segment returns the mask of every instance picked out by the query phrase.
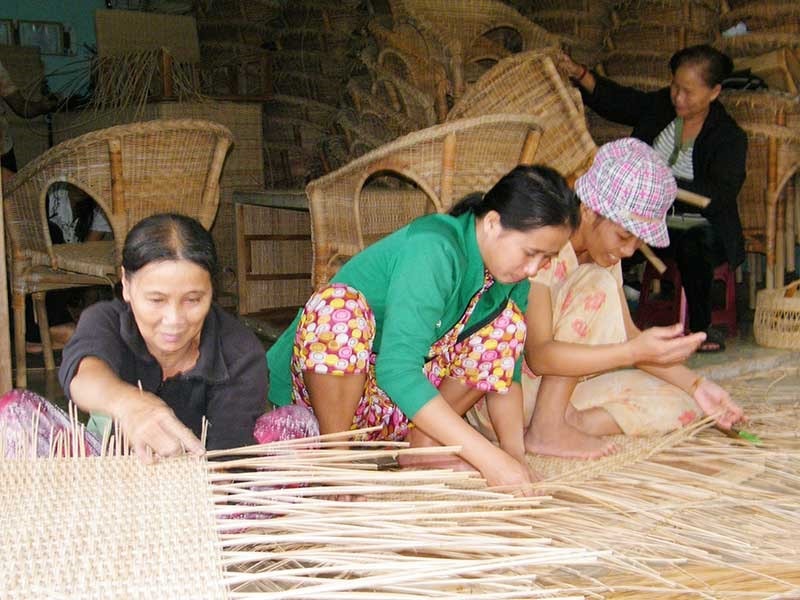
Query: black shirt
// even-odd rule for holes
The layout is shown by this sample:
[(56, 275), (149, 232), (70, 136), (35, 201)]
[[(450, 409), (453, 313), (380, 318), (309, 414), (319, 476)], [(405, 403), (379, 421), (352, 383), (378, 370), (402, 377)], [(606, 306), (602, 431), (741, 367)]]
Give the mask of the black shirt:
[[(736, 199), (746, 177), (747, 136), (725, 109), (718, 99), (711, 103), (708, 115), (694, 143), (692, 158), (694, 181), (677, 180), (679, 187), (711, 198), (710, 205), (701, 211), (709, 221), (724, 246), (727, 260), (732, 269), (742, 263), (745, 257), (744, 240)], [(632, 136), (651, 145), (656, 137), (676, 116), (668, 88), (647, 92), (624, 86), (594, 73), (596, 86), (592, 95), (580, 88), (585, 103), (603, 117), (613, 121), (633, 126)]]
[(204, 323), (201, 334), (199, 359), (192, 369), (164, 380), (160, 365), (147, 349), (129, 305), (119, 300), (93, 304), (82, 313), (76, 331), (64, 349), (59, 374), (59, 380), (68, 399), (70, 384), (83, 357), (93, 356), (103, 360), (125, 382), (135, 385), (140, 381), (143, 389), (160, 397), (175, 413), (177, 417), (199, 437), (204, 415), (208, 420), (207, 449), (218, 449), (254, 444), (253, 430), (256, 419), (266, 411), (268, 378), (264, 349), (254, 334), (232, 316), (213, 303)]

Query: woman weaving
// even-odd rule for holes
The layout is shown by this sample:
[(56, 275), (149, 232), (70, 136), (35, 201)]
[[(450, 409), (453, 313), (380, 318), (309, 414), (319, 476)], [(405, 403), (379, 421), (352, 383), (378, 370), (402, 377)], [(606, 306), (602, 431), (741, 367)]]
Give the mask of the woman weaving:
[[(532, 372), (523, 376), (525, 447), (530, 453), (590, 459), (614, 452), (613, 443), (601, 437), (621, 433), (637, 435), (669, 431), (687, 424), (702, 414), (715, 415), (721, 428), (730, 428), (743, 414), (724, 389), (680, 364), (706, 339), (703, 331), (683, 337), (681, 325), (639, 331), (633, 323), (623, 294), (620, 260), (633, 254), (642, 241), (660, 248), (670, 243), (664, 218), (676, 194), (675, 180), (667, 166), (649, 146), (630, 137), (601, 146), (589, 171), (577, 179), (575, 188), (580, 201), (581, 222), (559, 253), (531, 280), (526, 319), (528, 330), (524, 357)], [(467, 418), (490, 439), (496, 436), (487, 407), (479, 403)]]
[[(528, 280), (564, 245), (577, 221), (577, 201), (563, 180), (554, 170), (542, 167), (516, 167), (483, 196), (471, 196), (456, 205), (450, 215), (423, 216), (359, 253), (343, 266), (330, 283), (317, 291), (267, 354), (271, 377), (270, 401), (279, 406), (295, 403), (312, 409), (322, 434), (380, 425), (368, 438), (379, 440), (407, 440), (414, 446), (442, 444), (462, 447), (460, 457), (479, 470), (491, 485), (524, 485), (533, 479), (524, 458), (520, 377), (522, 351), (526, 329), (523, 317), (529, 288)], [(501, 444), (498, 449), (461, 418), (484, 395)]]
[(247, 328), (212, 302), (213, 290), (212, 280), (217, 270), (217, 255), (211, 236), (197, 221), (181, 215), (165, 214), (145, 218), (129, 231), (122, 254), (122, 287), (124, 301), (100, 302), (83, 311), (75, 334), (64, 349), (59, 377), (66, 396), (82, 409), (93, 414), (88, 428), (101, 436), (110, 418), (117, 420), (140, 459), (151, 460), (151, 455), (166, 457), (186, 451), (203, 453), (199, 438), (204, 417), (209, 421), (207, 444), (209, 449), (237, 447), (254, 443), (253, 430), (256, 419), (266, 408), (267, 375), (262, 345)]
[[(718, 351), (724, 349), (724, 338), (720, 332), (710, 327), (712, 304), (711, 288), (714, 268), (727, 261), (732, 270), (744, 261), (744, 242), (736, 199), (745, 178), (747, 137), (718, 100), (722, 82), (733, 71), (730, 58), (706, 44), (686, 48), (675, 53), (668, 63), (673, 76), (670, 87), (649, 93), (620, 85), (593, 72), (563, 54), (559, 66), (579, 87), (585, 103), (603, 117), (633, 126), (632, 136), (650, 144), (669, 165), (680, 187), (710, 198), (710, 204), (701, 211), (703, 219), (692, 220), (693, 226), (670, 228), (670, 246), (663, 256), (674, 257), (680, 272), (689, 310), (690, 331), (705, 331), (708, 335), (698, 351)], [(674, 208), (678, 213), (698, 211), (677, 201)]]

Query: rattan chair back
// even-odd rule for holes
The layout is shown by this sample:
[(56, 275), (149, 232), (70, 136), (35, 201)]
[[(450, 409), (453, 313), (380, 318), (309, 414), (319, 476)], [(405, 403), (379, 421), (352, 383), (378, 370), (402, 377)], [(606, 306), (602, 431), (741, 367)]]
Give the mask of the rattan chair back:
[[(219, 202), (219, 179), (226, 154), (232, 142), (232, 135), (226, 127), (207, 121), (184, 119), (180, 120), (157, 120), (113, 127), (89, 133), (60, 143), (27, 165), (14, 177), (5, 194), (4, 212), (9, 251), (12, 294), (15, 316), (15, 341), (17, 353), (18, 385), (25, 382), (25, 341), (24, 295), (31, 293), (36, 301), (43, 301), (43, 294), (50, 290), (89, 285), (112, 281), (117, 277), (118, 259), (125, 238), (131, 227), (146, 216), (164, 212), (182, 213), (195, 218), (208, 229), (213, 223)], [(56, 181), (71, 184), (90, 196), (105, 213), (114, 235), (114, 241), (102, 242), (53, 244), (48, 226), (47, 191)], [(52, 354), (48, 357), (49, 334), (44, 310), (36, 310), (45, 316), (39, 323), (45, 348), (47, 366), (52, 365)]]
[(515, 54), (499, 62), (472, 85), (453, 107), (448, 115), (448, 121), (458, 119), (498, 113), (530, 114), (536, 117), (538, 122), (543, 128), (543, 136), (537, 161), (552, 167), (567, 177), (583, 166), (594, 154), (597, 148), (586, 127), (582, 101), (571, 93), (572, 88), (565, 83), (555, 67), (552, 57), (555, 49), (548, 49)]
[[(306, 189), (310, 207), (313, 253), (312, 282), (316, 287), (328, 281), (342, 263), (374, 241), (394, 231), (412, 219), (428, 212), (446, 212), (454, 201), (472, 192), (485, 191), (518, 163), (532, 163), (541, 134), (541, 128), (537, 119), (530, 115), (496, 114), (441, 124), (407, 135), (366, 154), (337, 170), (309, 183)], [(378, 191), (365, 185), (386, 174), (391, 174), (413, 184)]]

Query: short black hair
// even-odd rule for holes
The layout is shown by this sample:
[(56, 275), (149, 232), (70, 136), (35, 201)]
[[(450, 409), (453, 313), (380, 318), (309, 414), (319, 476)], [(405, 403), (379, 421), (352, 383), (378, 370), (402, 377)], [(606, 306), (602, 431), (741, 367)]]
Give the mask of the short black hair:
[(171, 260), (188, 260), (207, 270), (213, 282), (218, 272), (218, 258), (212, 236), (200, 223), (191, 217), (174, 213), (163, 213), (147, 217), (135, 225), (126, 236), (122, 254), (122, 265), (127, 276), (132, 275), (150, 263)]
[(579, 225), (579, 201), (562, 176), (552, 168), (541, 165), (518, 166), (504, 176), (486, 193), (468, 195), (450, 209), (450, 215), (457, 216), (470, 211), (479, 217), (493, 210), (499, 214), (501, 224), (504, 228), (525, 231), (547, 226), (566, 226), (573, 230)]
[(721, 84), (733, 71), (733, 61), (727, 55), (707, 44), (702, 44), (684, 48), (672, 55), (669, 64), (671, 72), (674, 75), (678, 68), (687, 64), (698, 65), (702, 66), (702, 77), (707, 86), (711, 88)]

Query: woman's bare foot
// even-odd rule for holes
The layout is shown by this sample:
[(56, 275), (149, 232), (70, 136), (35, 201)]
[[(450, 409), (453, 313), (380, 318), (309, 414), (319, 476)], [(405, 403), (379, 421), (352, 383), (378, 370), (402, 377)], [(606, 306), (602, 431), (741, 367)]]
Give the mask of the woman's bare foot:
[[(449, 469), (455, 471), (472, 471), (477, 470), (471, 464), (456, 455), (433, 454), (429, 455), (409, 453), (411, 454), (400, 454), (398, 457), (398, 463), (402, 468)], [(410, 430), (406, 440), (410, 445), (411, 448), (420, 448), (439, 447), (440, 444), (415, 427)]]
[(545, 427), (539, 427), (533, 422), (526, 432), (524, 440), (526, 449), (529, 453), (567, 458), (590, 459), (598, 458), (612, 454), (617, 450), (613, 442), (583, 432), (566, 422), (562, 422), (559, 426), (549, 425)]

